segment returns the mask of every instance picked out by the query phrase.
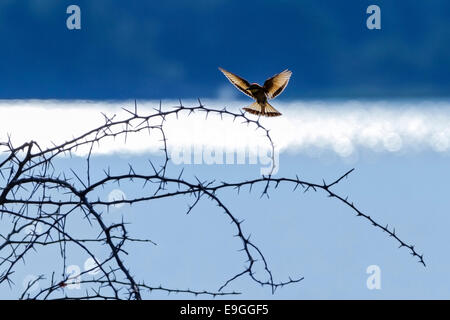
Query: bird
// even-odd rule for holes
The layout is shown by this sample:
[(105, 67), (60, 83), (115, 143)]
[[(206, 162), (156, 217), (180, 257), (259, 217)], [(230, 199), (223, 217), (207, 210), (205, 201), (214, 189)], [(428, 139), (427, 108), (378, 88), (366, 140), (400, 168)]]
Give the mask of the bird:
[(272, 99), (281, 94), (286, 87), (290, 79), (292, 72), (287, 69), (267, 79), (262, 87), (256, 83), (250, 83), (246, 80), (220, 67), (219, 69), (235, 87), (250, 97), (257, 100), (249, 106), (242, 109), (252, 114), (270, 117), (281, 116), (282, 114), (266, 101)]

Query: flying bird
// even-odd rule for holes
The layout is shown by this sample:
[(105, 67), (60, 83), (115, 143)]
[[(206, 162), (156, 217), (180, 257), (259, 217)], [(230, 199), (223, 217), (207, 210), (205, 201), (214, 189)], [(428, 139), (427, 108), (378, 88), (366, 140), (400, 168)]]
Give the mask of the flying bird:
[(265, 81), (263, 87), (256, 83), (251, 84), (246, 80), (238, 76), (219, 67), (219, 69), (235, 87), (250, 97), (257, 100), (249, 106), (242, 109), (252, 114), (267, 116), (268, 117), (279, 116), (282, 114), (267, 102), (268, 99), (273, 99), (281, 93), (286, 87), (292, 74), (292, 72), (286, 69), (280, 73), (273, 76)]

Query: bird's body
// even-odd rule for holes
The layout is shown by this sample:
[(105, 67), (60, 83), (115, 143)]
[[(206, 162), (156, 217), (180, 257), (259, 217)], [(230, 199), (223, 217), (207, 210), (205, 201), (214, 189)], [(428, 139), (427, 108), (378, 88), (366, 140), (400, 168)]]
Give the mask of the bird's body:
[(248, 90), (251, 91), (251, 92), (253, 96), (257, 101), (258, 102), (264, 103), (267, 102), (266, 90), (263, 87), (256, 83), (253, 83)]
[(248, 112), (253, 114), (267, 116), (269, 117), (282, 115), (275, 108), (268, 103), (268, 99), (273, 99), (281, 93), (287, 85), (292, 74), (292, 71), (286, 70), (266, 80), (262, 86), (256, 83), (251, 84), (244, 79), (236, 75), (221, 68), (219, 69), (228, 79), (234, 86), (247, 95), (256, 100), (253, 104), (243, 109)]

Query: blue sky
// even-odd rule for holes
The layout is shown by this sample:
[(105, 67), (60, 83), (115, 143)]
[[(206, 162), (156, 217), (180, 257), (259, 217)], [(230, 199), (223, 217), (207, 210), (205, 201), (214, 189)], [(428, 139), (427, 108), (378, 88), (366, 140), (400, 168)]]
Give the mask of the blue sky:
[[(263, 252), (277, 281), (304, 276), (304, 281), (278, 289), (274, 294), (243, 276), (227, 289), (242, 292), (241, 299), (448, 299), (450, 257), (448, 253), (449, 200), (447, 183), (450, 177), (450, 89), (449, 2), (444, 0), (418, 1), (280, 1), (188, 1), (176, 0), (165, 2), (61, 1), (57, 0), (1, 1), (0, 5), (0, 141), (5, 141), (9, 133), (16, 145), (32, 139), (44, 145), (65, 140), (103, 123), (102, 111), (122, 117), (127, 115), (120, 107), (132, 107), (136, 98), (141, 111), (148, 113), (162, 101), (163, 108), (173, 107), (181, 97), (188, 106), (197, 105), (197, 97), (213, 108), (227, 107), (236, 112), (252, 102), (230, 85), (217, 69), (219, 65), (258, 83), (287, 67), (294, 73), (284, 94), (272, 103), (284, 116), (261, 120), (273, 135), (279, 157), (278, 176), (296, 177), (315, 183), (329, 182), (355, 167), (355, 171), (334, 190), (354, 201), (357, 207), (383, 225), (394, 226), (399, 237), (425, 255), (426, 269), (404, 248), (398, 249), (398, 243), (334, 199), (321, 192), (292, 192), (293, 186), (282, 186), (270, 192), (270, 198), (260, 197), (261, 186), (249, 194), (245, 188), (238, 196), (233, 190), (221, 192), (222, 199), (237, 217), (245, 220), (243, 227)], [(184, 214), (193, 199), (182, 197), (111, 209), (103, 215), (109, 224), (124, 218), (132, 235), (151, 239), (158, 245), (135, 243), (127, 245), (124, 258), (133, 275), (151, 285), (173, 288), (216, 291), (225, 281), (245, 268), (245, 257), (235, 231), (219, 208), (204, 198), (189, 215)], [(257, 152), (268, 146), (261, 132), (226, 119), (193, 116), (166, 121), (170, 153), (194, 146), (222, 151), (254, 147)], [(116, 173), (128, 172), (128, 162), (140, 171), (150, 173), (147, 160), (162, 161), (157, 137), (137, 136), (125, 143), (113, 140), (94, 150), (92, 173), (99, 178), (108, 166)], [(25, 264), (19, 264), (13, 277), (14, 285), (0, 284), (0, 298), (17, 298), (25, 282), (41, 274), (61, 274), (63, 268), (57, 247), (46, 247), (27, 256)], [(185, 179), (236, 181), (261, 177), (261, 163), (251, 164), (184, 164), (169, 162), (169, 175), (176, 178), (183, 166)], [(111, 184), (91, 197), (105, 199), (115, 194), (130, 198), (149, 192), (136, 183)], [(84, 149), (71, 158), (57, 158), (57, 170), (85, 172)], [(372, 3), (381, 6), (382, 30), (367, 30), (365, 9)], [(81, 30), (66, 29), (66, 7), (72, 3), (81, 6)], [(367, 289), (367, 267), (375, 265), (381, 269), (381, 289)], [(81, 216), (70, 221), (73, 234), (95, 236), (94, 231)], [(71, 246), (68, 264), (83, 271), (88, 256)], [(145, 298), (193, 298), (189, 295), (153, 292)], [(65, 289), (67, 294), (81, 295), (87, 287)], [(3, 217), (0, 234), (9, 231), (8, 217)], [(105, 247), (93, 246), (94, 255), (104, 257)], [(45, 279), (35, 286), (45, 287)]]
[[(283, 280), (290, 276), (305, 276), (303, 282), (281, 288), (273, 296), (268, 288), (263, 289), (245, 277), (229, 287), (244, 293), (238, 298), (299, 299), (330, 298), (376, 299), (387, 298), (448, 298), (448, 281), (447, 272), (450, 262), (447, 252), (449, 216), (446, 189), (448, 157), (434, 154), (425, 154), (412, 157), (385, 155), (375, 160), (362, 160), (351, 166), (340, 161), (330, 164), (306, 156), (282, 156), (280, 174), (289, 175), (303, 172), (302, 177), (320, 181), (320, 177), (330, 180), (351, 167), (357, 167), (356, 171), (338, 189), (341, 193), (349, 195), (362, 210), (381, 222), (394, 226), (401, 237), (417, 246), (418, 251), (425, 253), (426, 269), (404, 249), (398, 249), (394, 241), (355, 215), (347, 208), (321, 194), (292, 192), (290, 187), (271, 192), (271, 199), (259, 198), (258, 188), (251, 196), (242, 191), (240, 196), (230, 193), (224, 195), (224, 201), (238, 217), (246, 219), (244, 226), (264, 252), (277, 278)], [(133, 273), (155, 285), (216, 290), (230, 275), (244, 267), (244, 256), (238, 252), (241, 243), (233, 236), (234, 230), (221, 212), (205, 199), (188, 217), (184, 214), (188, 201), (181, 199), (177, 201), (163, 201), (149, 205), (126, 207), (110, 211), (111, 222), (123, 212), (132, 234), (150, 238), (158, 244), (129, 246), (130, 256), (126, 258)], [(16, 277), (19, 290), (22, 277), (55, 268), (59, 272), (55, 251), (42, 250), (40, 254), (31, 254), (26, 265), (19, 268)], [(258, 170), (254, 166), (232, 167), (196, 166), (188, 169), (187, 177), (193, 170), (200, 178), (240, 177), (255, 176)], [(381, 267), (381, 290), (368, 290), (366, 268), (372, 264)], [(106, 157), (99, 159), (100, 164), (119, 168), (123, 166), (123, 161)], [(73, 253), (67, 263), (82, 266), (88, 257)], [(17, 291), (4, 286), (1, 291), (3, 298), (12, 298)], [(135, 186), (121, 188), (130, 197)], [(153, 293), (149, 298), (167, 298), (166, 294)], [(144, 163), (144, 157), (133, 158), (133, 163)], [(118, 186), (112, 186), (105, 189), (105, 195)], [(174, 298), (190, 297), (181, 295), (170, 295)], [(68, 291), (74, 295), (77, 289)]]
[[(299, 173), (306, 178), (319, 181), (323, 177), (329, 181), (353, 166), (357, 170), (337, 189), (344, 194), (348, 194), (357, 205), (380, 222), (395, 226), (397, 231), (404, 239), (416, 245), (419, 251), (425, 253), (426, 269), (404, 249), (398, 249), (394, 241), (361, 219), (355, 217), (351, 211), (322, 194), (291, 192), (291, 187), (272, 192), (270, 200), (260, 199), (258, 192), (249, 197), (244, 191), (239, 197), (230, 193), (226, 201), (235, 211), (239, 217), (247, 219), (244, 225), (264, 251), (275, 273), (280, 280), (300, 275), (306, 277), (303, 282), (281, 289), (271, 296), (270, 290), (261, 288), (245, 278), (232, 287), (236, 289), (245, 288), (242, 298), (308, 299), (315, 298), (370, 298), (448, 298), (448, 279), (445, 274), (450, 261), (446, 252), (448, 216), (448, 202), (445, 187), (448, 157), (432, 154), (409, 157), (385, 155), (373, 161), (370, 157), (351, 166), (338, 160), (331, 164), (304, 156), (286, 156), (281, 158), (280, 174), (289, 175)], [(209, 285), (222, 276), (229, 276), (231, 270), (242, 268), (243, 256), (232, 249), (239, 249), (239, 242), (231, 237), (230, 228), (220, 211), (205, 202), (188, 217), (173, 212), (167, 202), (161, 206), (158, 215), (170, 215), (159, 221), (168, 228), (152, 227), (142, 227), (154, 231), (157, 243), (158, 235), (167, 239), (176, 247), (182, 247), (175, 255), (169, 251), (156, 256), (173, 261), (168, 267), (165, 261), (155, 261), (149, 255), (147, 268), (143, 267), (143, 271), (152, 270), (167, 271), (169, 283), (184, 283), (191, 288), (193, 283)], [(369, 265), (378, 265), (382, 271), (381, 290), (369, 290), (366, 286), (366, 270)], [(214, 177), (227, 176), (227, 168), (201, 168), (202, 177)], [(228, 169), (237, 177), (250, 175), (250, 168)], [(180, 220), (176, 224), (173, 214)], [(432, 168), (426, 168), (432, 162)], [(174, 232), (167, 234), (168, 229)]]
[[(115, 99), (214, 98), (223, 84), (223, 76), (216, 71), (219, 66), (255, 81), (260, 81), (289, 67), (294, 75), (289, 90), (284, 93), (286, 98), (361, 97), (421, 97), (448, 96), (450, 60), (450, 48), (448, 42), (450, 24), (447, 14), (450, 4), (447, 0), (408, 0), (388, 1), (349, 0), (338, 2), (332, 0), (258, 1), (221, 0), (203, 1), (170, 0), (163, 3), (151, 1), (135, 1), (121, 2), (105, 0), (90, 1), (48, 0), (17, 1), (3, 0), (0, 5), (0, 40), (2, 47), (0, 54), (0, 98)], [(382, 13), (381, 30), (367, 30), (366, 25), (366, 8), (373, 3), (379, 5)], [(66, 29), (67, 7), (75, 3), (81, 8), (81, 30)]]

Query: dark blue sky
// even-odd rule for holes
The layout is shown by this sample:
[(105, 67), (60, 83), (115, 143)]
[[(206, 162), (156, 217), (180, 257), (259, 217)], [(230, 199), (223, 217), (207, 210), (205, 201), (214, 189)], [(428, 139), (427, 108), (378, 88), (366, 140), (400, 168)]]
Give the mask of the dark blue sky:
[[(252, 81), (262, 82), (265, 78), (289, 67), (294, 73), (289, 89), (282, 94), (284, 98), (313, 97), (395, 97), (450, 96), (450, 2), (445, 0), (372, 1), (356, 0), (341, 2), (332, 0), (258, 1), (205, 0), (199, 1), (92, 1), (34, 0), (24, 1), (2, 0), (0, 4), (0, 98), (78, 98), (101, 99), (146, 98), (182, 98), (215, 97), (219, 88), (228, 83), (216, 67), (221, 66)], [(382, 30), (369, 31), (366, 27), (366, 7), (374, 3), (381, 7)], [(81, 7), (81, 31), (71, 31), (66, 28), (66, 7), (74, 3)]]

